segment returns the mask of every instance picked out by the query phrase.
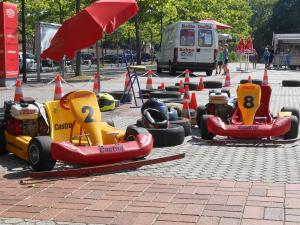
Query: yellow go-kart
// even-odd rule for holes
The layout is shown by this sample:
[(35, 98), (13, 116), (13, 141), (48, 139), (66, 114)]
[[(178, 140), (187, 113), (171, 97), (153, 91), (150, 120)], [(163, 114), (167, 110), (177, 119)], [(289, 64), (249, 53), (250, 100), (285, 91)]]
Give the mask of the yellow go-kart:
[(153, 140), (151, 135), (146, 129), (133, 126), (128, 126), (126, 131), (121, 130), (111, 126), (101, 120), (101, 115), (96, 96), (93, 92), (87, 91), (76, 91), (67, 94), (60, 100), (46, 102), (45, 105), (38, 104), (34, 100), (23, 98), (19, 104), (11, 101), (5, 103), (4, 112), (4, 118), (1, 122), (0, 133), (0, 152), (10, 152), (29, 162), (32, 168), (37, 171), (47, 171), (52, 170), (58, 160), (69, 163), (73, 163), (87, 165), (93, 165), (113, 163), (122, 161), (142, 158), (146, 156), (151, 152), (153, 145)]

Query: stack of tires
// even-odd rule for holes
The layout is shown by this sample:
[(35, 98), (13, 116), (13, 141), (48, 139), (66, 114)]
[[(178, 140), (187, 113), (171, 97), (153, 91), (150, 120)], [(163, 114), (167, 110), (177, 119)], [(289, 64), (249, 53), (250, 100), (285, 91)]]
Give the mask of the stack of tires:
[[(155, 98), (151, 98), (145, 102), (142, 107), (141, 111), (142, 119), (137, 120), (136, 125), (142, 127), (146, 128), (152, 135), (154, 140), (154, 147), (174, 146), (182, 144), (184, 141), (185, 136), (190, 135), (191, 129), (190, 121), (187, 119), (179, 117), (177, 111), (173, 108), (168, 108), (164, 102), (159, 99)], [(159, 119), (155, 114), (156, 113), (161, 114)]]

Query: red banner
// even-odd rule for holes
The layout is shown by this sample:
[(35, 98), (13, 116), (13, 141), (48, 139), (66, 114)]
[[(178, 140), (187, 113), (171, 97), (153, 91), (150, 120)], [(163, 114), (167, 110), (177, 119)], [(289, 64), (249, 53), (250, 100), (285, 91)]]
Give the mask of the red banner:
[(11, 78), (17, 78), (19, 73), (19, 67), (18, 46), (18, 16), (17, 5), (11, 3), (5, 2), (1, 2), (0, 5), (0, 79)]

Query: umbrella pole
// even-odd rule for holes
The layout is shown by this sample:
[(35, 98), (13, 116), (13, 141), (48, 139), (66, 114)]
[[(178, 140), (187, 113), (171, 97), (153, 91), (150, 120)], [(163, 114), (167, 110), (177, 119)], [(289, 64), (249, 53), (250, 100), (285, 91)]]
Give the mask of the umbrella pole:
[[(97, 74), (100, 74), (100, 69), (99, 54), (99, 43), (97, 40), (96, 45), (96, 59), (97, 63), (96, 61), (97, 67)], [(99, 86), (98, 91), (100, 94), (100, 75), (98, 81), (98, 88)]]

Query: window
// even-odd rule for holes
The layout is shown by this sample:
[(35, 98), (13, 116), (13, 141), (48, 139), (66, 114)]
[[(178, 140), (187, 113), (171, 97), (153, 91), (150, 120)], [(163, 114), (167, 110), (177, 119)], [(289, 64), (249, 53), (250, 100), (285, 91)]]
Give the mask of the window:
[(212, 30), (199, 29), (198, 32), (198, 46), (203, 47), (211, 47), (213, 45), (212, 36)]
[(195, 42), (195, 33), (194, 29), (181, 29), (180, 34), (180, 45), (183, 46), (194, 46)]

